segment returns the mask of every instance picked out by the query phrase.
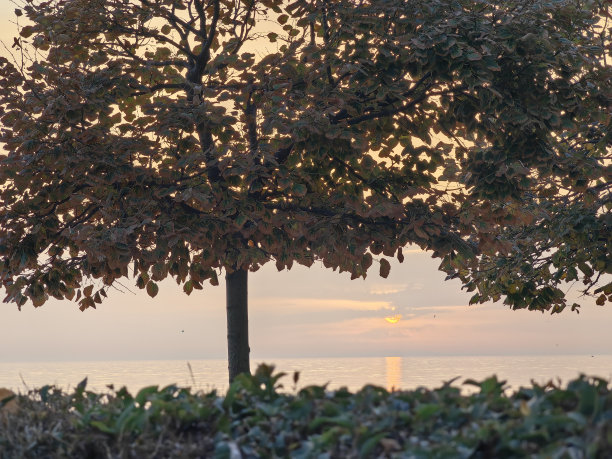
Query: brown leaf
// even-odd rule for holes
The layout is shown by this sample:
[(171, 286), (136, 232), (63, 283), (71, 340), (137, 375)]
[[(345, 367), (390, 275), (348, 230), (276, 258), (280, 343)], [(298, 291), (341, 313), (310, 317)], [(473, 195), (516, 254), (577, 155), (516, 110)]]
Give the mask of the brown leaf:
[(380, 261), (380, 270), (379, 272), (381, 277), (386, 278), (387, 278), (390, 272), (390, 268), (391, 268), (390, 264), (386, 259), (382, 258)]
[(603, 294), (602, 294), (597, 298), (596, 303), (597, 305), (602, 306), (605, 304), (606, 300), (606, 296)]
[(420, 237), (424, 239), (428, 239), (429, 237), (427, 233), (420, 228), (419, 227), (415, 227), (414, 230), (415, 234)]
[(401, 450), (401, 446), (397, 440), (390, 438), (384, 438), (379, 441), (381, 445), (384, 449), (386, 454), (387, 453)]
[(85, 297), (89, 297), (92, 295), (93, 289), (93, 285), (89, 285), (83, 289), (83, 293)]
[(5, 400), (12, 399), (6, 402), (1, 406), (0, 410), (0, 414), (14, 414), (18, 411), (19, 407), (17, 402), (15, 398), (16, 394), (10, 390), (5, 388), (0, 388), (0, 402), (4, 402)]

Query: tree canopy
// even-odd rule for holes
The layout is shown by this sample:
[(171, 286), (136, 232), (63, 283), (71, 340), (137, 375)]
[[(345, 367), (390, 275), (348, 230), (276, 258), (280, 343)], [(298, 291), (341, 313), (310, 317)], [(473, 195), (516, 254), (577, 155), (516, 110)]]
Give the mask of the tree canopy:
[(413, 243), (441, 259), (441, 269), (475, 293), (472, 302), (502, 299), (511, 307), (560, 312), (568, 302), (562, 285), (581, 280), (600, 305), (612, 299), (610, 193), (610, 15), (608, 2), (589, 0), (414, 0), (396, 1), (374, 0), (28, 0), (15, 12), (22, 25), (12, 47), (14, 60), (0, 58), (0, 140), (6, 152), (0, 154), (0, 279), (9, 303), (42, 305), (51, 297), (78, 301), (81, 309), (96, 307), (116, 280), (134, 275), (136, 285), (155, 297), (160, 280), (172, 275), (187, 294), (217, 280), (221, 271), (254, 270), (272, 260), (280, 270), (321, 261), (327, 267), (362, 278), (376, 261), (381, 276), (388, 276), (391, 256), (403, 261), (402, 248)]

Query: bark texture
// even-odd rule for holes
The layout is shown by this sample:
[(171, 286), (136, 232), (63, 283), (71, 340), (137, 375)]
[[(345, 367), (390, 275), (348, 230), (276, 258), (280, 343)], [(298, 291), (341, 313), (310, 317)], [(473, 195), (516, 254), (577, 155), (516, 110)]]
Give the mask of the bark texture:
[(226, 275), (226, 298), (227, 320), (228, 358), (229, 379), (230, 384), (238, 374), (245, 373), (250, 373), (250, 352), (248, 336), (248, 272), (245, 270), (238, 270)]

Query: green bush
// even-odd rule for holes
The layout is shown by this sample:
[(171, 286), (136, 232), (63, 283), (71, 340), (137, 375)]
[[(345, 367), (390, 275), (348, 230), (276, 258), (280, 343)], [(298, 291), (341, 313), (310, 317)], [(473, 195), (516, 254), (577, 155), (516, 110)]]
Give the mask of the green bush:
[(142, 388), (135, 396), (123, 388), (104, 394), (87, 391), (85, 379), (71, 394), (49, 385), (16, 397), (20, 410), (15, 414), (5, 414), (0, 422), (0, 458), (110, 457), (125, 458), (160, 457), (213, 457), (217, 458), (284, 457), (300, 458), (337, 457), (485, 458), (494, 457), (599, 458), (612, 457), (612, 394), (605, 379), (582, 376), (562, 388), (551, 383), (524, 388), (512, 393), (494, 376), (480, 382), (469, 380), (463, 383), (476, 386), (473, 394), (465, 395), (449, 382), (439, 388), (389, 392), (383, 388), (369, 385), (354, 394), (345, 389), (330, 391), (324, 386), (309, 386), (300, 390), (284, 391), (280, 382), (284, 374), (274, 372), (274, 366), (261, 365), (252, 376), (239, 376), (224, 397), (216, 393), (196, 393), (175, 386)]

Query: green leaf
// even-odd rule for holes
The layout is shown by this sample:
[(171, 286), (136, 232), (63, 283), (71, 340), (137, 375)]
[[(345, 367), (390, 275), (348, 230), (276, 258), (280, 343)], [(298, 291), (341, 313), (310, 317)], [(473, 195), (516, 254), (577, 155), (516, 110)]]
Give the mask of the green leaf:
[(194, 281), (190, 280), (184, 283), (183, 290), (187, 295), (190, 295), (192, 293), (194, 286), (193, 282)]
[(117, 433), (114, 427), (115, 426), (110, 426), (103, 422), (104, 421), (93, 420), (89, 422), (89, 425), (95, 428), (96, 428), (102, 432), (109, 434), (113, 434)]
[(157, 284), (153, 281), (152, 280), (147, 283), (146, 290), (148, 295), (153, 298), (158, 294), (159, 288)]
[(578, 267), (585, 275), (585, 276), (589, 277), (593, 276), (594, 272), (590, 266), (586, 263), (584, 262), (580, 262), (579, 264), (578, 262)]
[(138, 277), (136, 283), (137, 287), (141, 289), (143, 289), (145, 288), (147, 283), (149, 280), (149, 275), (146, 273), (141, 273)]
[(308, 425), (309, 430), (313, 431), (317, 430), (323, 426), (340, 426), (351, 429), (355, 426), (355, 420), (347, 415), (343, 414), (331, 417), (329, 416), (321, 416), (316, 418), (311, 421)]
[(431, 418), (441, 411), (442, 407), (440, 405), (432, 403), (428, 403), (418, 406), (415, 410), (416, 417), (419, 421), (423, 421), (427, 420)]
[(381, 440), (387, 436), (387, 434), (383, 432), (384, 433), (379, 433), (372, 436), (365, 441), (361, 447), (359, 451), (360, 457), (365, 458), (370, 457), (373, 452), (375, 448)]
[(236, 218), (235, 221), (236, 225), (238, 228), (242, 228), (247, 221), (248, 220), (247, 216), (243, 214), (239, 214)]
[(88, 378), (86, 377), (78, 383), (74, 391), (80, 394), (81, 394), (84, 392), (88, 382)]
[(455, 59), (459, 57), (463, 54), (463, 51), (457, 46), (452, 46), (450, 50), (450, 56)]
[(483, 60), (487, 69), (494, 71), (500, 71), (501, 67), (498, 65), (497, 61), (494, 56), (485, 56)]
[(307, 191), (307, 189), (305, 185), (303, 184), (301, 184), (297, 183), (299, 184), (294, 184), (292, 188), (293, 193), (300, 197), (302, 197), (306, 195)]
[(154, 385), (150, 386), (148, 386), (141, 389), (139, 391), (135, 397), (134, 398), (135, 401), (142, 407), (148, 399), (150, 395), (152, 395), (158, 393), (158, 387), (160, 386)]

